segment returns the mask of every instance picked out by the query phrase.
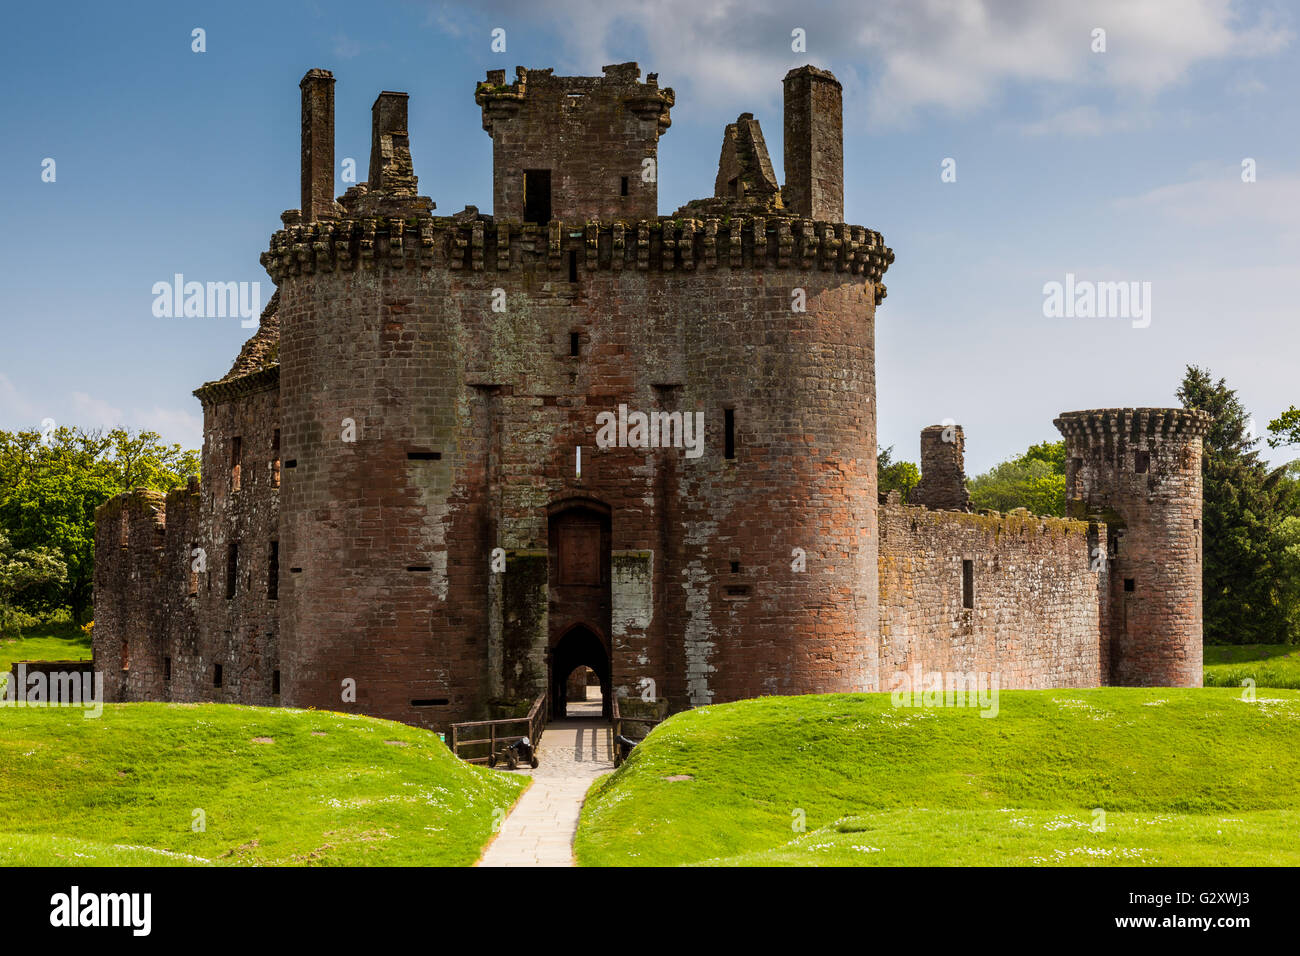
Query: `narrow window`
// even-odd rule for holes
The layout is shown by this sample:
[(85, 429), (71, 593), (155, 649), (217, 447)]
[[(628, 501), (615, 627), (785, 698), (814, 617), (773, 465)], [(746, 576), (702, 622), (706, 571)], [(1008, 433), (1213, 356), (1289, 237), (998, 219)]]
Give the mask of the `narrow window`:
[(221, 689), (223, 681), (223, 669), (220, 663), (214, 665), (213, 687)]
[(1135, 579), (1131, 578), (1126, 578), (1124, 581), (1124, 592), (1135, 592)]
[(269, 544), (269, 553), (267, 587), (267, 596), (269, 600), (278, 600), (278, 540), (272, 540)]
[(524, 170), (525, 189), (524, 222), (544, 224), (551, 222), (551, 178), (549, 170)]
[(194, 552), (199, 549), (197, 544), (192, 544), (190, 551), (191, 559), (188, 590), (189, 596), (194, 597), (198, 596), (199, 586), (199, 574), (195, 566)]
[(231, 599), (235, 597), (237, 585), (238, 547), (238, 542), (231, 542), (228, 546), (226, 574), (226, 598)]
[(1200, 518), (1193, 518), (1193, 530), (1200, 530)]
[(570, 342), (570, 356), (576, 357), (580, 355), (580, 334), (576, 331), (570, 333), (569, 344)]
[(168, 655), (163, 658), (164, 671), (163, 676), (164, 681), (169, 682), (171, 679), (171, 659)]
[(449, 699), (443, 698), (430, 698), (426, 699), (415, 699), (411, 700), (411, 705), (415, 707), (440, 706), (445, 706), (449, 703)]
[(272, 677), (272, 694), (277, 696), (281, 693), (280, 676), (280, 670), (273, 670)]
[(121, 647), (121, 670), (126, 671), (130, 670), (130, 651), (128, 641), (123, 641)]
[(625, 197), (629, 195), (629, 178), (626, 176), (621, 177), (620, 195)]
[(1139, 474), (1147, 473), (1149, 471), (1150, 457), (1149, 451), (1143, 450), (1135, 450), (1135, 472)]
[(730, 572), (734, 574), (735, 573), (739, 573), (741, 569), (740, 561), (730, 561)]
[(441, 459), (441, 452), (419, 451), (412, 451), (407, 453), (408, 460), (422, 460), (433, 461)]
[(120, 541), (120, 547), (126, 550), (129, 546), (129, 517), (127, 511), (123, 510), (120, 515), (120, 527), (119, 531)]
[(724, 410), (724, 427), (725, 431), (724, 444), (724, 457), (727, 459), (735, 459), (735, 430), (734, 409), (728, 408)]
[(577, 254), (576, 250), (570, 250), (568, 254), (569, 282), (574, 283), (578, 282), (577, 265)]
[(240, 491), (241, 466), (242, 452), (242, 440), (240, 436), (233, 436), (231, 444), (231, 460), (230, 464), (231, 472), (231, 491)]
[(297, 467), (297, 463), (296, 459), (290, 459), (284, 462), (284, 468), (289, 469), (293, 469)]
[(962, 605), (964, 609), (973, 609), (974, 605), (974, 575), (973, 560), (963, 560), (962, 567)]
[(280, 429), (275, 429), (273, 435), (272, 449), (273, 451), (273, 467), (272, 471), (273, 487), (280, 487), (281, 462), (280, 451)]

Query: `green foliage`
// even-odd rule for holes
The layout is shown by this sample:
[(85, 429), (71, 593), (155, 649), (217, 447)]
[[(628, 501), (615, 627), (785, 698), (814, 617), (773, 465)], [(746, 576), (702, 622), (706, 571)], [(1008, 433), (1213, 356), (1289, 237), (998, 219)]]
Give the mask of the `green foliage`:
[(1276, 448), (1294, 445), (1300, 445), (1300, 409), (1292, 406), (1277, 418), (1270, 421), (1267, 428), (1272, 434), (1268, 441), (1270, 447)]
[[(873, 866), (974, 865), (1300, 865), (1300, 789), (1300, 690), (1269, 690), (1246, 702), (1240, 688), (1098, 688), (999, 692), (997, 716), (987, 720), (975, 707), (894, 707), (890, 693), (772, 697), (704, 707), (676, 715), (655, 729), (617, 772), (593, 785), (582, 811), (574, 852), (582, 865), (840, 865)], [(1094, 808), (1105, 808), (1105, 831), (1094, 831)]]
[[(339, 713), (216, 704), (106, 704), (99, 718), (88, 718), (82, 708), (0, 708), (0, 865), (336, 865), (444, 866), (473, 864), (492, 835), (494, 821), (517, 800), (528, 778), (464, 764), (433, 732), (384, 720)], [(202, 809), (204, 827), (195, 827), (195, 808)]]
[(1247, 410), (1223, 378), (1214, 381), (1208, 369), (1189, 366), (1176, 396), (1184, 406), (1208, 411), (1215, 419), (1203, 443), (1203, 600), (1204, 634), (1206, 643), (1253, 644), (1280, 644), (1300, 640), (1300, 586), (1293, 556), (1294, 526), (1285, 519), (1300, 513), (1300, 484), (1283, 468), (1271, 470), (1260, 459)]
[(892, 461), (893, 446), (878, 450), (878, 491), (883, 494), (895, 490), (899, 491), (903, 502), (907, 502), (912, 489), (920, 482), (920, 471), (915, 463), (907, 461)]
[(29, 613), (23, 612), (22, 607), (49, 610), (60, 586), (67, 583), (67, 568), (57, 552), (47, 547), (20, 549), (14, 547), (5, 531), (0, 528), (0, 636), (14, 634), (22, 624), (28, 623)]
[(998, 465), (986, 473), (967, 481), (973, 508), (1008, 512), (1016, 508), (1025, 508), (1035, 515), (1065, 516), (1065, 449), (1063, 441), (1043, 442), (1031, 446), (1022, 455)]
[(198, 474), (199, 453), (163, 444), (158, 433), (115, 429), (107, 433), (62, 427), (43, 438), (39, 431), (0, 432), (0, 527), (18, 551), (47, 551), (56, 553), (66, 569), (66, 577), (59, 584), (26, 589), (17, 607), (32, 614), (60, 606), (69, 607), (77, 620), (83, 621), (92, 601), (95, 509), (114, 495), (140, 486), (165, 492)]

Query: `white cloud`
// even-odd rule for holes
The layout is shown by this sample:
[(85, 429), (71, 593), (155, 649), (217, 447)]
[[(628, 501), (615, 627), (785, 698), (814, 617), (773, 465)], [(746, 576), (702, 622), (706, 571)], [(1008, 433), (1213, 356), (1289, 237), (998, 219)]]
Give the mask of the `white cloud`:
[[(587, 73), (627, 55), (629, 36), (643, 53), (643, 67), (661, 73), (666, 84), (690, 89), (692, 97), (711, 104), (778, 100), (778, 79), (789, 67), (809, 62), (834, 70), (848, 89), (859, 81), (852, 64), (866, 64), (867, 113), (872, 123), (899, 122), (922, 107), (969, 112), (989, 105), (1004, 87), (1014, 83), (1083, 85), (1151, 97), (1183, 81), (1194, 67), (1208, 61), (1273, 54), (1291, 43), (1292, 33), (1263, 15), (1246, 24), (1231, 0), (1098, 0), (1089, 4), (994, 0), (892, 0), (867, 6), (853, 0), (795, 6), (773, 0), (723, 0), (705, 5), (693, 0), (661, 0), (653, 4), (619, 5), (603, 0), (557, 0), (544, 9), (548, 22), (567, 24), (558, 31), (566, 46), (562, 70)], [(503, 25), (537, 16), (535, 5), (515, 0), (500, 6), (492, 17)], [(807, 53), (792, 53), (790, 35), (797, 26), (807, 31)], [(1092, 53), (1092, 30), (1098, 26), (1107, 30), (1107, 52)], [(451, 34), (462, 29), (440, 17), (438, 23)]]

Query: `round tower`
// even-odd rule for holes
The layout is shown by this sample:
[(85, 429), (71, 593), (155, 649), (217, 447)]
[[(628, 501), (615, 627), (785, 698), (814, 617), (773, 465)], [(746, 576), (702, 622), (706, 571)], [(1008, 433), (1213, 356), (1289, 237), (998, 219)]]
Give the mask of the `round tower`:
[(1107, 553), (1095, 555), (1107, 569), (1107, 587), (1102, 599), (1103, 652), (1101, 665), (1103, 683), (1124, 686), (1202, 686), (1202, 555), (1201, 551), (1202, 441), (1212, 419), (1206, 412), (1191, 409), (1116, 408), (1063, 413), (1054, 423), (1065, 437), (1067, 464), (1067, 510), (1071, 517), (1104, 521), (1107, 528)]

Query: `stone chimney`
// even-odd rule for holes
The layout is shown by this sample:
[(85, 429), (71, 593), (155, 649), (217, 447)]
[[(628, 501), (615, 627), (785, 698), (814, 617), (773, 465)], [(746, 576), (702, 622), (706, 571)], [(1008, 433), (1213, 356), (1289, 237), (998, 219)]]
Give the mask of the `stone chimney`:
[(922, 505), (931, 509), (971, 511), (969, 493), (966, 487), (964, 469), (964, 439), (962, 427), (955, 425), (934, 425), (924, 428), (921, 434), (921, 479), (909, 495), (909, 504)]
[(786, 211), (796, 216), (837, 223), (844, 221), (843, 182), (842, 86), (831, 73), (809, 65), (791, 70), (784, 78), (784, 169), (786, 182), (781, 194)]
[(334, 181), (334, 78), (332, 72), (321, 69), (312, 69), (306, 73), (300, 83), (301, 95), (301, 222), (309, 223), (322, 219), (336, 218), (336, 210), (333, 193)]

